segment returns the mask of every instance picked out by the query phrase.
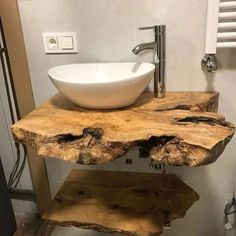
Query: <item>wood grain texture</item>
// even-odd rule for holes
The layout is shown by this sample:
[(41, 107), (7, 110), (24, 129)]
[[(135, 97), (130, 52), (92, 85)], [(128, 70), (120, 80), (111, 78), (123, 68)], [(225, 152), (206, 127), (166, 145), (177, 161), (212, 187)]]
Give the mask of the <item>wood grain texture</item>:
[(164, 174), (135, 173), (127, 172), (95, 171), (87, 170), (73, 170), (64, 183), (54, 199), (50, 208), (45, 214), (43, 218), (51, 223), (68, 226), (72, 225), (87, 229), (92, 229), (104, 232), (120, 232), (132, 236), (151, 236), (158, 235), (162, 232), (163, 224), (175, 219), (184, 217), (186, 212), (199, 197), (197, 193), (195, 192), (183, 182), (174, 175)]
[(196, 166), (208, 164), (213, 162), (220, 156), (228, 142), (231, 140), (235, 130), (234, 126), (226, 121), (222, 115), (212, 112), (205, 112), (217, 109), (218, 93), (179, 92), (167, 93), (166, 98), (161, 99), (153, 98), (152, 94), (148, 93), (141, 95), (134, 105), (125, 109), (103, 110), (94, 110), (84, 109), (77, 106), (60, 94), (56, 95), (42, 106), (38, 108), (12, 127), (13, 134), (16, 139), (36, 149), (39, 155), (59, 158), (66, 161), (70, 161), (82, 164), (97, 164), (110, 162), (122, 156), (135, 146), (145, 146), (150, 152), (150, 156), (154, 159), (170, 165), (181, 165)]

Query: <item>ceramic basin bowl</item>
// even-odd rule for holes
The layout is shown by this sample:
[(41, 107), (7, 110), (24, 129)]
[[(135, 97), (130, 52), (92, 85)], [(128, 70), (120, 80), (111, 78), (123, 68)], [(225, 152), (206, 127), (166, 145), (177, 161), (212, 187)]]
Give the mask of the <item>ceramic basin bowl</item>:
[(87, 64), (76, 64), (64, 65), (51, 68), (48, 73), (49, 77), (56, 88), (70, 100), (79, 106), (87, 108), (100, 109), (110, 109), (128, 106), (134, 103), (137, 98), (145, 89), (153, 77), (155, 66), (150, 63), (89, 63)]

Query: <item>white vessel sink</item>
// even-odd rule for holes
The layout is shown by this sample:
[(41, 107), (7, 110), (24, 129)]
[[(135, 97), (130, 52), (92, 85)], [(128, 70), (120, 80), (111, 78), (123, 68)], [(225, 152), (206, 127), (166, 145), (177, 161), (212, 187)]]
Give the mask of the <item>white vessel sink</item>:
[(76, 64), (64, 65), (51, 68), (48, 73), (51, 80), (55, 87), (69, 99), (79, 106), (87, 108), (106, 109), (116, 108), (128, 106), (134, 103), (137, 98), (145, 89), (153, 77), (155, 67), (153, 64), (147, 63), (93, 63), (89, 64)]

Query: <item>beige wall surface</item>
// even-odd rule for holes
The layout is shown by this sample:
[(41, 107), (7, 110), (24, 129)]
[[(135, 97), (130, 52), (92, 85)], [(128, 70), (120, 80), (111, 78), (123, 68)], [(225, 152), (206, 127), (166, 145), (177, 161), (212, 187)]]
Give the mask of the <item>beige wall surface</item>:
[[(167, 24), (167, 91), (199, 91), (214, 90), (220, 92), (219, 111), (224, 114), (231, 122), (236, 123), (236, 50), (223, 49), (218, 51), (218, 58), (220, 62), (220, 69), (214, 74), (204, 73), (201, 69), (200, 62), (204, 53), (206, 6), (207, 0), (107, 0), (96, 1), (92, 0), (18, 0), (22, 23), (35, 101), (37, 106), (42, 103), (57, 92), (48, 79), (47, 72), (50, 67), (63, 64), (83, 62), (126, 61), (152, 61), (152, 53), (146, 53), (137, 57), (130, 52), (137, 43), (152, 41), (153, 37), (152, 32), (136, 30), (140, 26), (146, 26), (156, 24)], [(236, 154), (235, 137), (218, 161), (211, 165), (192, 169), (184, 167), (175, 168), (169, 166), (168, 171), (179, 175), (182, 179), (199, 193), (201, 198), (187, 213), (185, 218), (174, 221), (171, 230), (164, 232), (163, 236), (180, 236), (184, 234), (190, 236), (230, 236), (236, 234), (235, 228), (231, 231), (225, 233), (223, 229), (223, 212), (224, 206), (231, 198), (235, 183), (236, 165), (235, 152)], [(43, 48), (42, 33), (54, 31), (76, 31), (77, 36), (79, 53), (72, 55), (46, 55)], [(52, 193), (55, 193), (71, 168), (86, 168), (54, 159), (47, 159), (47, 169)], [(134, 158), (131, 166), (125, 164), (125, 158), (120, 159), (111, 164), (96, 166), (89, 168), (116, 170), (145, 171), (154, 171), (148, 167), (148, 160), (138, 159), (138, 152), (135, 150), (126, 155)], [(103, 235), (92, 231), (85, 232), (75, 229), (65, 229), (66, 235)]]

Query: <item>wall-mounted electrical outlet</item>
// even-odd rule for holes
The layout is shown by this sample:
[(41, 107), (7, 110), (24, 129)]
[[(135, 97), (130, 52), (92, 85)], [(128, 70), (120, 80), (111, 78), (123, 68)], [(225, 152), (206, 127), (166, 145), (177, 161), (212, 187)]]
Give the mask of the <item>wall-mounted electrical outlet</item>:
[(52, 37), (46, 37), (46, 40), (47, 50), (51, 51), (54, 50), (58, 50), (59, 48), (58, 42), (58, 38), (56, 37), (50, 36)]
[(64, 53), (62, 54), (73, 53), (77, 53), (78, 51), (77, 46), (76, 33), (74, 32), (51, 32), (49, 33), (43, 33), (44, 50), (46, 54), (59, 54)]

